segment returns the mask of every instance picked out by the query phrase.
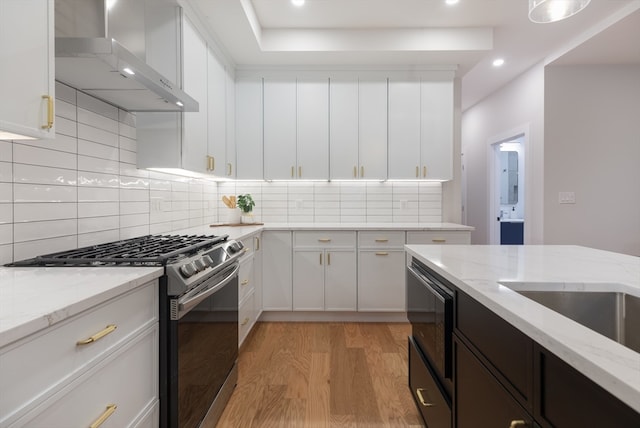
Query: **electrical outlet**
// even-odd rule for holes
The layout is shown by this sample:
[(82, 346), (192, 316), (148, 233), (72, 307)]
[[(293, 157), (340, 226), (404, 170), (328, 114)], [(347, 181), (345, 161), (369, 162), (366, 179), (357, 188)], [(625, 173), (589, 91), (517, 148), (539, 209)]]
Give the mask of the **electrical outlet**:
[(575, 196), (575, 192), (559, 192), (559, 203), (562, 204), (575, 204), (576, 202)]

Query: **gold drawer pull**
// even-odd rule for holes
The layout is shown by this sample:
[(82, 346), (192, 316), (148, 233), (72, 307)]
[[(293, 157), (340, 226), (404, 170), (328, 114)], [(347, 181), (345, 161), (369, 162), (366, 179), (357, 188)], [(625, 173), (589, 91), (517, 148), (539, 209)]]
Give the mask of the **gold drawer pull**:
[(249, 321), (249, 319), (250, 318), (246, 317), (241, 324), (241, 326), (245, 326)]
[(42, 95), (42, 99), (48, 100), (47, 101), (47, 124), (40, 127), (43, 129), (50, 129), (53, 127), (54, 121), (54, 98), (49, 95)]
[(427, 168), (425, 165), (423, 168), (423, 178), (426, 178), (427, 176)]
[(438, 238), (436, 238), (431, 240), (433, 241), (431, 242), (436, 243), (445, 243), (446, 241), (446, 239)]
[(77, 344), (78, 346), (85, 345), (95, 342), (100, 339), (116, 330), (117, 328), (116, 324), (112, 324), (107, 326), (101, 331), (86, 339), (78, 341)]
[(295, 168), (293, 165), (291, 168), (291, 178), (294, 178), (294, 172)]
[(419, 178), (419, 166), (416, 166), (416, 178)]
[(298, 168), (298, 177), (301, 178), (302, 178), (302, 168), (300, 165)]
[(423, 396), (422, 392), (427, 390), (421, 388), (417, 388), (416, 391), (416, 393), (421, 404), (425, 407), (432, 407), (435, 405), (431, 403), (427, 403)]
[(327, 264), (330, 265), (331, 263), (331, 259), (330, 254), (332, 253), (327, 253)]
[(512, 420), (510, 424), (509, 428), (514, 428), (527, 426), (527, 425), (526, 421), (522, 420)]
[(361, 166), (360, 173), (360, 178), (364, 178), (365, 174), (365, 171), (364, 166)]
[(242, 286), (246, 286), (248, 283), (249, 285), (249, 281), (250, 280), (246, 279), (242, 281), (241, 284)]
[(232, 174), (232, 164), (230, 163), (227, 164), (228, 168), (228, 174), (226, 175), (231, 176)]
[(357, 166), (354, 166), (353, 169), (353, 178), (357, 178)]
[(115, 404), (110, 404), (108, 405), (107, 405), (106, 409), (103, 413), (96, 421), (91, 424), (89, 428), (97, 428), (101, 426), (115, 411), (117, 409), (117, 405)]
[(327, 243), (327, 242), (331, 242), (331, 239), (327, 238), (322, 238), (317, 240), (320, 242)]
[(255, 237), (255, 249), (256, 251), (260, 250), (260, 239), (259, 237)]
[(383, 238), (379, 239), (375, 239), (375, 242), (384, 243), (384, 242), (388, 242), (390, 240), (388, 239)]
[(376, 252), (375, 255), (378, 256), (387, 256), (390, 254), (387, 252)]
[(249, 248), (244, 248), (243, 253), (247, 253), (251, 250)]

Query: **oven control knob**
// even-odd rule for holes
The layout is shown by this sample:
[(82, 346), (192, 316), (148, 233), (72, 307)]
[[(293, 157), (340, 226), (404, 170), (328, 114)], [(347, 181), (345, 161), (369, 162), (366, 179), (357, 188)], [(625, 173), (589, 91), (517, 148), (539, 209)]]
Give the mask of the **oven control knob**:
[(209, 255), (204, 255), (202, 258), (202, 260), (207, 266), (212, 267), (214, 266), (214, 262), (213, 261)]
[(203, 271), (206, 267), (205, 262), (199, 259), (194, 261), (193, 264), (194, 265), (197, 272), (199, 272)]
[(194, 267), (191, 263), (183, 265), (179, 268), (181, 274), (186, 278), (188, 278), (192, 276), (196, 273), (196, 271)]
[(240, 242), (236, 241), (231, 243), (230, 244), (228, 248), (229, 252), (232, 254), (238, 253), (244, 247), (242, 243)]

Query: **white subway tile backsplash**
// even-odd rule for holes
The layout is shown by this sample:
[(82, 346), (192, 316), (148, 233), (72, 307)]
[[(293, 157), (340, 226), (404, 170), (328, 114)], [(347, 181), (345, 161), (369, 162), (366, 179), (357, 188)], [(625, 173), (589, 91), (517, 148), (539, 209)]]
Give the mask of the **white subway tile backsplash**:
[(78, 220), (74, 218), (71, 219), (47, 221), (17, 222), (14, 223), (14, 242), (20, 242), (37, 240), (56, 237), (74, 236), (77, 234), (78, 226)]
[(149, 171), (137, 169), (136, 165), (120, 162), (119, 171), (120, 175), (132, 177), (149, 178)]
[(111, 119), (118, 121), (119, 117), (119, 109), (107, 103), (97, 99), (87, 94), (78, 91), (77, 96), (77, 105), (79, 109), (83, 109), (91, 111)]
[(24, 222), (29, 222), (55, 220), (73, 219), (77, 219), (77, 204), (73, 203), (14, 203), (14, 209), (15, 223)]
[(11, 183), (0, 183), (0, 203), (12, 203), (13, 201), (13, 187)]
[(88, 156), (105, 160), (114, 161), (119, 161), (119, 148), (110, 146), (81, 139), (78, 139), (78, 155)]
[(8, 203), (0, 203), (0, 224), (11, 223), (13, 222), (13, 205)]
[(24, 184), (62, 185), (75, 186), (77, 183), (77, 171), (74, 169), (65, 169), (42, 166), (38, 166), (13, 163), (14, 177), (14, 182)]
[[(120, 123), (120, 127), (127, 127), (131, 128), (135, 131), (136, 122), (136, 118), (135, 114), (124, 110), (119, 110), (119, 115), (118, 120)], [(131, 137), (135, 139), (136, 137), (134, 132)], [(124, 136), (125, 134), (120, 133)]]
[(77, 248), (78, 236), (74, 234), (72, 235), (50, 238), (44, 237), (38, 238), (35, 240), (23, 242), (15, 242), (13, 248), (13, 254), (14, 260), (20, 260), (33, 257), (40, 255), (47, 254), (70, 249)]
[(0, 182), (10, 182), (12, 181), (13, 171), (13, 164), (10, 162), (0, 162)]
[(149, 180), (145, 178), (124, 176), (120, 175), (120, 187), (128, 189), (145, 189), (145, 190), (149, 189)]
[(63, 118), (67, 119), (71, 121), (77, 121), (77, 109), (74, 103), (72, 103), (63, 100), (56, 97), (55, 109), (55, 113), (59, 118)]
[(13, 244), (9, 244), (1, 245), (0, 243), (0, 265), (3, 265), (9, 263), (13, 261)]
[(21, 184), (16, 183), (14, 186), (14, 203), (29, 202), (47, 202), (51, 203), (60, 202), (77, 202), (77, 190), (75, 186), (59, 186), (43, 185)]
[(103, 217), (83, 218), (78, 219), (78, 233), (81, 234), (109, 230), (119, 229), (120, 221), (120, 216), (101, 216)]
[(78, 171), (78, 185), (82, 187), (105, 187), (116, 188), (120, 187), (120, 179), (118, 175), (111, 174), (107, 174), (85, 171)]
[(109, 160), (101, 159), (93, 157), (78, 155), (78, 170), (83, 171), (96, 172), (108, 174), (119, 174), (119, 162), (116, 160)]
[(78, 204), (78, 218), (94, 217), (107, 216), (114, 216), (120, 214), (120, 202), (82, 202)]
[(62, 83), (56, 81), (55, 84), (56, 100), (63, 100), (75, 106), (77, 102), (76, 95), (76, 90)]
[(78, 138), (57, 133), (55, 138), (50, 140), (23, 140), (20, 142), (21, 144), (40, 148), (49, 150), (53, 150), (75, 154), (77, 153), (77, 139)]
[(5, 141), (0, 140), (0, 161), (5, 162), (12, 162), (13, 158), (12, 153), (12, 143)]
[(120, 149), (119, 154), (119, 158), (120, 162), (129, 164), (134, 165), (138, 164), (137, 163), (137, 156), (136, 152)]
[(121, 202), (144, 201), (149, 201), (149, 191), (146, 189), (140, 189), (120, 188), (120, 195), (119, 199)]
[(118, 147), (118, 143), (119, 141), (117, 133), (107, 131), (87, 125), (80, 123), (79, 122), (77, 126), (78, 130), (78, 138), (84, 140), (90, 141), (114, 147)]
[(119, 201), (119, 189), (115, 188), (107, 188), (85, 187), (78, 187), (78, 202), (115, 202)]
[(122, 228), (120, 230), (120, 239), (128, 239), (149, 234), (149, 224), (144, 224), (146, 225), (132, 227)]
[(140, 202), (120, 202), (120, 215), (139, 214), (145, 214), (148, 218), (148, 214), (150, 210), (150, 205), (148, 201), (144, 201)]
[(9, 244), (13, 242), (13, 225), (11, 224), (0, 224), (0, 244)]
[(120, 216), (120, 228), (128, 228), (137, 226), (141, 226), (148, 225), (148, 215), (146, 212), (141, 214), (129, 214)]
[(91, 126), (92, 127), (107, 131), (111, 133), (118, 134), (119, 130), (119, 125), (118, 121), (113, 119), (82, 108), (77, 108), (77, 119), (78, 123)]
[(120, 135), (119, 138), (119, 147), (123, 150), (125, 150), (133, 152), (137, 152), (137, 143), (136, 139), (135, 139)]
[(13, 162), (23, 164), (70, 169), (77, 169), (77, 156), (74, 154), (53, 150), (30, 146), (22, 143), (14, 142), (13, 151)]
[(77, 128), (77, 122), (73, 120), (67, 118), (61, 117), (56, 116), (55, 121), (56, 135), (56, 139), (61, 135), (73, 138), (76, 138), (78, 133)]
[(101, 244), (103, 243), (115, 241), (120, 239), (120, 235), (119, 230), (115, 229), (113, 230), (108, 230), (104, 231), (87, 233), (78, 235), (78, 248), (83, 247)]

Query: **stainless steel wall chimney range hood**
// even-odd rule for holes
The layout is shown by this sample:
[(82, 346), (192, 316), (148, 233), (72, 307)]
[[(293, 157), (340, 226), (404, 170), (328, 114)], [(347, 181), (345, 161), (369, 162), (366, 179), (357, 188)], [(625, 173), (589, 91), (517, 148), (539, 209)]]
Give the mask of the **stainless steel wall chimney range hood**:
[(183, 91), (176, 84), (153, 69), (145, 61), (145, 0), (55, 0), (55, 25), (56, 79), (75, 88), (128, 111), (167, 112), (198, 111), (199, 103)]

